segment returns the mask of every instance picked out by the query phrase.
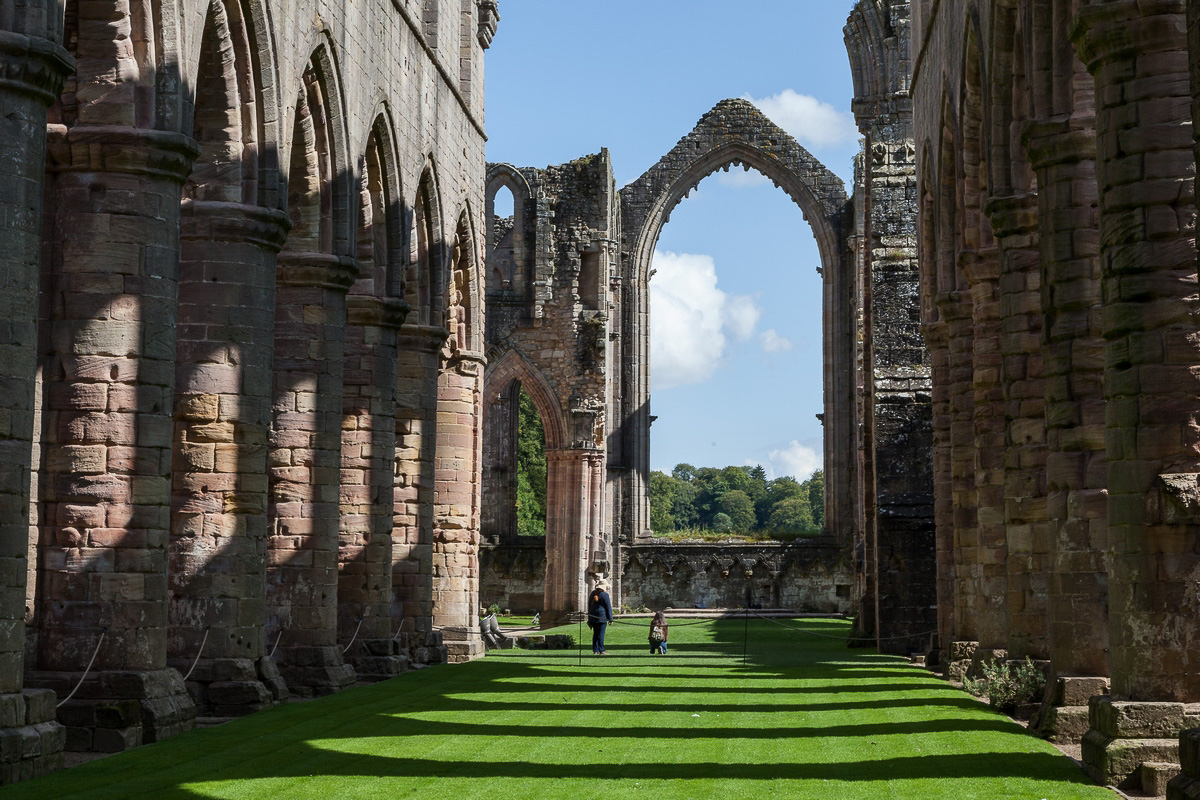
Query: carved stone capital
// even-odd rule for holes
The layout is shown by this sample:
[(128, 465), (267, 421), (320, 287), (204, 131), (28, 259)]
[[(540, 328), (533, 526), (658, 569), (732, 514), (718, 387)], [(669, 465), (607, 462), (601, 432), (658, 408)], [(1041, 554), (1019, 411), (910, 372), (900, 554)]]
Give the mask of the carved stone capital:
[(65, 78), (75, 69), (75, 61), (64, 48), (54, 42), (9, 31), (0, 30), (0, 92), (8, 92), (33, 96), (46, 107), (53, 103), (61, 91)]
[(200, 151), (198, 145), (191, 137), (175, 132), (140, 129), (121, 126), (81, 125), (72, 126), (48, 125), (48, 170), (58, 172), (122, 173), (164, 178), (181, 183), (191, 174), (193, 164)]
[(409, 352), (439, 353), (444, 345), (449, 335), (448, 330), (442, 326), (405, 323), (400, 329), (397, 341), (398, 350)]
[(373, 327), (395, 329), (401, 329), (410, 308), (407, 302), (400, 298), (351, 295), (347, 297), (347, 323), (364, 327)]
[(1186, 45), (1186, 13), (1188, 0), (1109, 0), (1080, 7), (1068, 36), (1075, 44), (1080, 59), (1093, 75), (1106, 63), (1118, 60), (1140, 58), (1149, 53), (1167, 50), (1177, 50)]
[(973, 318), (972, 299), (970, 293), (965, 291), (951, 291), (938, 294), (935, 301), (942, 319), (947, 323), (964, 321), (971, 322)]
[(358, 263), (354, 258), (318, 253), (283, 253), (278, 256), (278, 285), (318, 288), (347, 291), (357, 278)]
[(990, 221), (995, 237), (1001, 239), (1011, 236), (1026, 234), (1037, 230), (1038, 222), (1037, 194), (1021, 193), (1006, 196), (992, 197), (985, 204), (984, 211)]
[(985, 251), (964, 251), (959, 254), (958, 261), (958, 266), (966, 278), (969, 285), (974, 286), (987, 282), (995, 282), (999, 276), (999, 264), (994, 250)]
[(1063, 118), (1029, 121), (1023, 127), (1021, 138), (1029, 156), (1031, 165), (1036, 171), (1054, 166), (1096, 160), (1096, 143), (1093, 118)]
[(280, 210), (237, 203), (185, 200), (181, 206), (181, 240), (192, 240), (238, 242), (250, 243), (272, 252), (279, 252), (284, 245), (291, 223), (286, 213)]
[(497, 0), (477, 0), (478, 15), (477, 38), (481, 47), (485, 50), (489, 48), (497, 29), (500, 16), (498, 12), (498, 5)]

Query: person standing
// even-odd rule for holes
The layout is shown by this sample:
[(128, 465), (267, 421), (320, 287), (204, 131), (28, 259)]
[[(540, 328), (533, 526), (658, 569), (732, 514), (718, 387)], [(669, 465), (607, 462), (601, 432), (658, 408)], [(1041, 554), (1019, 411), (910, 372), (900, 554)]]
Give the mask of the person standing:
[(658, 611), (654, 615), (651, 621), (649, 635), (650, 652), (653, 654), (666, 654), (667, 650), (668, 625), (663, 611)]
[(605, 632), (607, 625), (613, 621), (611, 600), (607, 590), (607, 582), (599, 580), (590, 594), (588, 602), (588, 623), (593, 632), (593, 654), (606, 654), (605, 645)]

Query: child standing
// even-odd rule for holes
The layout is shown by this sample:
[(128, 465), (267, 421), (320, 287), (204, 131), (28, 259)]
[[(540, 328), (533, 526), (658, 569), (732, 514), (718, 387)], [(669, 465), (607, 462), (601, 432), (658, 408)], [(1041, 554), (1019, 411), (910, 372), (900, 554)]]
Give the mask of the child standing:
[(667, 654), (668, 625), (663, 611), (658, 611), (654, 615), (651, 621), (649, 636), (650, 652), (653, 654)]

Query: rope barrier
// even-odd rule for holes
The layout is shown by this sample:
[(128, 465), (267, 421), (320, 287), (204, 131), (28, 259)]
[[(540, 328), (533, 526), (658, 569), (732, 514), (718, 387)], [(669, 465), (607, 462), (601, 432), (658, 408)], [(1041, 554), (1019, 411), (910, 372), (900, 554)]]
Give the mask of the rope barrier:
[(101, 645), (106, 635), (107, 629), (106, 625), (102, 630), (95, 649), (83, 674), (75, 686), (65, 699), (56, 704), (56, 709), (60, 707), (70, 700), (78, 690), (86, 678), (98, 654)]
[[(668, 617), (668, 624), (672, 627), (685, 627), (702, 624), (709, 623), (716, 621), (721, 618), (707, 618), (689, 622), (671, 622)], [(620, 624), (639, 627), (642, 627), (642, 623), (622, 620), (618, 619), (614, 619), (614, 624)], [(733, 617), (726, 617), (723, 619), (728, 619)]]
[(757, 614), (753, 614), (758, 618), (791, 630), (813, 636), (843, 641), (848, 641), (852, 639), (877, 639), (883, 641), (900, 640), (928, 636), (938, 632), (934, 630), (904, 635), (887, 637), (860, 636), (838, 636), (820, 633), (803, 628), (788, 625), (777, 620)]
[(211, 629), (211, 625), (206, 627), (204, 636), (198, 652), (191, 666), (186, 675), (182, 676), (185, 683), (186, 682), (196, 667), (205, 647)]
[(360, 619), (352, 638), (343, 650), (343, 655), (345, 655), (356, 640), (359, 633), (361, 629), (365, 616)]
[(273, 659), (275, 653), (278, 647), (282, 637), (283, 631), (281, 630), (278, 636), (275, 644), (271, 652), (268, 657)]

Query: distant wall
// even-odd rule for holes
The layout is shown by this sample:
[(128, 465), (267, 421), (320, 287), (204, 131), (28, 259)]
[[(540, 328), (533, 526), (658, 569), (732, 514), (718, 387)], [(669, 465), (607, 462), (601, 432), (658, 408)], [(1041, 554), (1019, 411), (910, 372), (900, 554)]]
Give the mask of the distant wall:
[[(806, 612), (851, 613), (854, 573), (841, 548), (825, 539), (790, 543), (646, 544), (622, 549), (621, 594), (613, 603), (632, 607), (687, 608), (702, 605), (707, 608), (756, 606), (787, 608)], [(544, 539), (524, 536), (518, 542), (480, 546), (480, 603), (485, 606), (495, 603), (516, 613), (529, 613), (542, 610), (546, 563)]]
[(618, 602), (632, 607), (683, 608), (699, 606), (732, 608), (745, 606), (780, 607), (812, 612), (850, 613), (853, 581), (852, 567), (844, 558), (844, 550), (830, 540), (790, 543), (650, 544), (624, 548), (621, 567), (623, 595)]

